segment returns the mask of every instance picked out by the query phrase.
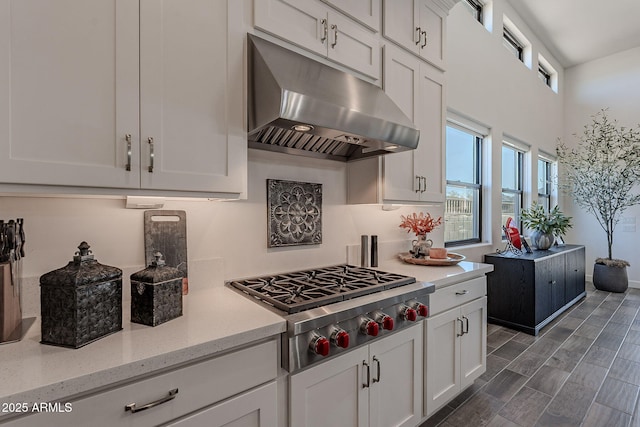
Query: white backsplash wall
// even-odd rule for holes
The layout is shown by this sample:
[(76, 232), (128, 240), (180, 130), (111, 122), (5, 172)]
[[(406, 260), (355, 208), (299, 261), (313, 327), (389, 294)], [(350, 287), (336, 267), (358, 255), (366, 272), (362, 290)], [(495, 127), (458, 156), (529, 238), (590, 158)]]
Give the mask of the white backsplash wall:
[[(250, 150), (249, 161), (248, 200), (226, 202), (168, 200), (163, 209), (185, 210), (187, 214), (188, 261), (223, 258), (224, 278), (235, 278), (347, 262), (347, 245), (358, 245), (362, 234), (378, 234), (380, 242), (406, 240), (408, 245), (413, 236), (399, 227), (400, 216), (413, 212), (427, 211), (436, 216), (442, 215), (442, 207), (404, 207), (391, 211), (384, 211), (379, 205), (346, 206), (346, 172), (344, 163)], [(125, 209), (124, 199), (93, 198), (17, 197), (4, 195), (0, 200), (0, 219), (24, 217), (26, 233), (26, 255), (23, 266), (23, 277), (34, 277), (68, 264), (82, 239), (89, 242), (98, 262), (122, 268), (142, 268), (144, 264), (143, 210)], [(323, 244), (267, 249), (266, 179), (280, 179), (323, 184)], [(442, 245), (443, 232), (441, 227), (430, 235), (436, 245)]]

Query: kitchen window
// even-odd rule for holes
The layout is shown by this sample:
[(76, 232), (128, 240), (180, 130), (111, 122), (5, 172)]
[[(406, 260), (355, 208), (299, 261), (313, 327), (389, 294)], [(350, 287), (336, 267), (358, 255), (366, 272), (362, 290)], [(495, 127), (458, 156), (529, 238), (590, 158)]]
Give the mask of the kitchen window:
[(477, 0), (463, 0), (462, 4), (463, 3), (466, 8), (478, 22), (482, 23), (483, 17), (482, 12), (483, 14), (483, 5)]
[(502, 225), (505, 225), (508, 217), (512, 217), (521, 231), (522, 229), (520, 214), (523, 204), (523, 175), (524, 153), (521, 149), (509, 144), (502, 145), (502, 201), (501, 205)]
[(449, 246), (481, 242), (482, 185), (481, 180), (482, 148), (483, 136), (466, 128), (449, 123), (446, 129), (446, 176), (447, 180), (444, 218), (445, 222), (445, 245)]
[(546, 212), (550, 211), (551, 204), (552, 182), (552, 161), (546, 157), (540, 156), (538, 160), (538, 203), (544, 207)]
[(539, 64), (538, 67), (538, 76), (543, 83), (548, 86), (551, 87), (551, 73), (547, 71), (543, 65)]
[(524, 45), (513, 35), (512, 31), (511, 31), (505, 27), (503, 29), (503, 44), (517, 59), (524, 63)]

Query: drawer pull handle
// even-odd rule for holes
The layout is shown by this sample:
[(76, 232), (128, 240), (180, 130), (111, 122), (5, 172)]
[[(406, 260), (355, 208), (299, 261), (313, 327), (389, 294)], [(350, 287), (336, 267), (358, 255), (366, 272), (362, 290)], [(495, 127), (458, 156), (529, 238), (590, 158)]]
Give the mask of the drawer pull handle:
[(465, 295), (469, 293), (468, 292), (467, 290), (461, 290), (463, 291), (458, 291), (454, 294), (461, 296), (461, 295)]
[(174, 399), (178, 393), (178, 388), (170, 390), (167, 396), (153, 402), (148, 403), (139, 407), (138, 408), (136, 403), (132, 403), (125, 406), (125, 412), (128, 411), (134, 413), (138, 412), (158, 406)]
[(127, 144), (127, 162), (125, 166), (125, 170), (127, 171), (131, 171), (132, 150), (132, 135), (130, 134), (126, 134), (125, 136), (125, 140)]
[(416, 30), (417, 39), (415, 43), (417, 45), (419, 45), (421, 41), (421, 28), (417, 26), (415, 32)]
[(149, 148), (149, 159), (150, 163), (148, 167), (148, 171), (149, 173), (153, 173), (154, 169), (154, 160), (155, 156), (154, 151), (154, 140), (153, 136), (148, 138)]
[(465, 326), (462, 332), (463, 335), (469, 333), (469, 320), (466, 316), (462, 316), (462, 317), (464, 321), (464, 326)]

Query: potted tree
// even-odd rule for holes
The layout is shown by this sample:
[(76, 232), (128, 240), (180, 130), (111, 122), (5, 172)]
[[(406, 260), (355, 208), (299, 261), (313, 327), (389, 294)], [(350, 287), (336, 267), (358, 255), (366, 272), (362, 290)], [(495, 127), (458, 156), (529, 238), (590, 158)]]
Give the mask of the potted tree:
[(547, 250), (553, 245), (555, 238), (564, 235), (568, 229), (572, 227), (570, 222), (571, 218), (564, 215), (557, 205), (547, 213), (543, 206), (534, 201), (530, 209), (521, 210), (521, 217), (524, 225), (533, 231), (531, 235), (532, 245), (539, 250)]
[(626, 260), (614, 259), (612, 253), (614, 231), (624, 211), (628, 208), (640, 203), (640, 197), (636, 186), (640, 177), (640, 128), (634, 129), (618, 126), (617, 120), (611, 120), (607, 117), (606, 110), (600, 110), (592, 119), (592, 123), (585, 125), (582, 135), (578, 136), (578, 146), (570, 148), (560, 141), (556, 149), (559, 162), (564, 168), (564, 179), (560, 187), (571, 195), (576, 204), (592, 214), (606, 233), (608, 250), (606, 258), (597, 258), (594, 265), (593, 284), (598, 289), (614, 292), (624, 292), (628, 286), (627, 268), (630, 264)]

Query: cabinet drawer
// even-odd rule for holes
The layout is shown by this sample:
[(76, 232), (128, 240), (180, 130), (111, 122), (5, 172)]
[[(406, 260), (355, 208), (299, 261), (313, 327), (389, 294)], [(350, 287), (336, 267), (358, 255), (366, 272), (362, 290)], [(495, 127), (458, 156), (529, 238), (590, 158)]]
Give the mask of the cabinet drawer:
[(468, 302), (486, 295), (486, 277), (482, 277), (476, 278), (463, 282), (438, 289), (434, 294), (430, 296), (430, 314), (432, 315), (446, 311), (452, 308)]
[[(104, 392), (71, 402), (71, 411), (66, 413), (43, 413), (20, 418), (6, 425), (14, 427), (34, 427), (58, 425), (84, 425), (112, 427), (117, 426), (135, 427), (160, 425), (197, 410), (245, 391), (276, 378), (278, 366), (277, 359), (277, 340), (272, 340), (267, 342), (177, 369)], [(139, 408), (151, 402), (159, 401), (168, 396), (170, 391), (178, 389), (173, 399), (140, 412), (125, 411), (125, 406), (134, 403)]]

